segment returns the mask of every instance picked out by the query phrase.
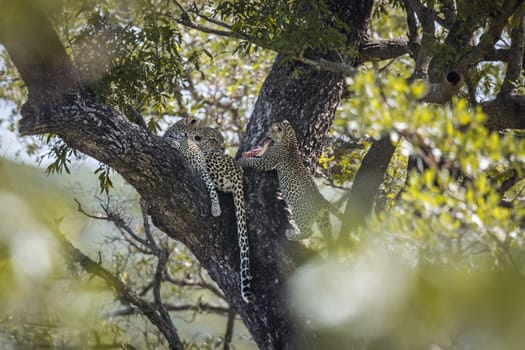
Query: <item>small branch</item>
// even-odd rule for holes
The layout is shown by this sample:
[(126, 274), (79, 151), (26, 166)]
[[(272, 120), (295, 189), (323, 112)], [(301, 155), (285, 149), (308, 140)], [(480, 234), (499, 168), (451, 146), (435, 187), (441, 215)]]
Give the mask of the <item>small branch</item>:
[(170, 349), (183, 350), (183, 345), (174, 326), (167, 323), (155, 310), (151, 305), (138, 296), (135, 292), (130, 289), (115, 275), (91, 259), (74, 246), (61, 234), (57, 232), (55, 235), (69, 259), (80, 264), (80, 265), (86, 272), (102, 279), (114, 291), (116, 296), (122, 303), (134, 305), (132, 309), (148, 318), (159, 330), (166, 338), (169, 344)]
[(521, 6), (513, 16), (517, 23), (517, 26), (511, 31), (511, 43), (506, 72), (502, 86), (500, 90), (499, 95), (509, 94), (514, 89), (513, 83), (517, 81), (522, 72), (524, 56), (525, 30), (525, 6)]
[(142, 297), (146, 295), (153, 287), (154, 281), (150, 281), (149, 283), (144, 286), (138, 294)]
[(190, 310), (218, 314), (225, 315), (229, 312), (230, 308), (221, 306), (213, 305), (206, 303), (200, 302), (196, 305), (183, 305), (165, 304), (168, 311), (183, 311)]
[[(192, 7), (193, 7), (190, 11), (196, 15), (198, 17), (208, 22), (223, 28), (230, 30), (232, 29), (232, 26), (224, 22), (210, 17), (203, 14), (202, 13), (197, 7), (195, 3), (194, 2)], [(179, 4), (177, 4), (179, 8), (183, 7)]]
[[(120, 231), (129, 235), (134, 241), (138, 242), (142, 245), (147, 248), (152, 249), (151, 243), (141, 238), (127, 225), (122, 217), (117, 213), (112, 211), (109, 206), (109, 198), (107, 203), (101, 203), (100, 206), (104, 212), (105, 216), (96, 215), (86, 212), (83, 208), (80, 202), (76, 199), (73, 200), (77, 203), (77, 211), (88, 217), (93, 219), (112, 222)], [(151, 253), (144, 249), (139, 247), (134, 244), (136, 248), (143, 252), (147, 253)], [(134, 243), (133, 241), (126, 239), (130, 243)]]
[[(209, 304), (207, 303), (199, 302), (196, 304), (183, 304), (179, 305), (171, 304), (166, 304), (164, 305), (167, 311), (174, 312), (186, 311), (190, 311), (212, 313), (222, 315), (227, 315), (230, 309), (230, 308), (214, 305)], [(137, 308), (129, 308), (118, 310), (111, 313), (107, 316), (116, 317), (128, 316), (137, 314)]]
[(209, 290), (210, 291), (217, 296), (222, 299), (226, 299), (223, 293), (217, 288), (213, 285), (209, 283), (203, 281), (185, 280), (176, 279), (172, 277), (166, 272), (164, 275), (164, 280), (175, 285), (183, 287), (189, 286), (190, 287), (197, 287)]
[(141, 215), (142, 213), (144, 231), (151, 248), (155, 254), (158, 254), (160, 249), (157, 243), (152, 234), (151, 227), (149, 220), (149, 218), (147, 212), (147, 206), (144, 200), (140, 198)]
[(233, 335), (234, 323), (236, 315), (234, 308), (230, 308), (228, 314), (226, 329), (224, 337), (224, 345), (223, 350), (230, 350), (230, 346), (232, 339)]
[(151, 250), (153, 250), (151, 244), (146, 240), (140, 237), (126, 224), (124, 219), (118, 213), (111, 210), (107, 204), (101, 204), (102, 209), (104, 210), (107, 216), (106, 220), (111, 222), (122, 232), (127, 234), (134, 240)]
[(106, 216), (103, 217), (98, 215), (91, 214), (85, 211), (82, 206), (79, 200), (75, 198), (74, 199), (75, 203), (77, 203), (77, 211), (84, 215), (84, 216), (97, 220), (108, 220), (108, 217)]
[(155, 308), (157, 309), (160, 316), (164, 321), (172, 329), (176, 329), (170, 316), (169, 311), (165, 304), (162, 303), (161, 293), (160, 292), (163, 279), (163, 272), (165, 271), (166, 265), (168, 261), (169, 255), (168, 251), (165, 249), (161, 249), (163, 250), (158, 251), (158, 261), (154, 277), (153, 284), (153, 292), (155, 304)]
[[(158, 260), (153, 282), (153, 292), (155, 304), (157, 308), (161, 311), (162, 305), (162, 300), (160, 292), (162, 282), (163, 278), (163, 273), (165, 269), (168, 259), (169, 255), (166, 250), (161, 250), (158, 256)], [(167, 315), (162, 315), (165, 316)], [(168, 318), (169, 320), (169, 315)]]

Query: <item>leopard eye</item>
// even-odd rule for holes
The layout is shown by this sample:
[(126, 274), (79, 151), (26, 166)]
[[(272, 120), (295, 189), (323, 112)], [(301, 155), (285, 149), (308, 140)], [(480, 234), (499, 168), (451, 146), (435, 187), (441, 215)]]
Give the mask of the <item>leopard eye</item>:
[(197, 135), (195, 135), (194, 140), (198, 142), (200, 142), (202, 140), (201, 136)]

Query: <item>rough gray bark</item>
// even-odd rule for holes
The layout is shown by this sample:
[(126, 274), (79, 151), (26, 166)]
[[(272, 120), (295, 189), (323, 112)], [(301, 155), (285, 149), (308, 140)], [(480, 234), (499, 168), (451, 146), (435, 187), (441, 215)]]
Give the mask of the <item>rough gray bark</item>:
[[(301, 255), (300, 245), (285, 241), (284, 234), (286, 218), (283, 203), (275, 199), (276, 188), (275, 176), (247, 171), (245, 190), (247, 194), (254, 297), (253, 303), (246, 304), (242, 301), (239, 290), (238, 259), (235, 219), (231, 196), (221, 195), (223, 214), (217, 218), (211, 218), (209, 211), (209, 199), (203, 185), (184, 159), (165, 141), (126, 119), (116, 110), (99, 102), (88, 90), (79, 85), (74, 69), (50, 24), (31, 2), (27, 1), (4, 7), (7, 11), (0, 13), (0, 41), (7, 49), (29, 90), (28, 100), (23, 108), (20, 130), (23, 134), (56, 134), (70, 146), (110, 166), (135, 188), (146, 204), (154, 224), (171, 237), (185, 244), (209, 273), (241, 316), (261, 349), (285, 349), (315, 347), (315, 335), (288, 315), (286, 288), (287, 275), (295, 269), (297, 256)], [(257, 140), (271, 121), (288, 118), (297, 129), (302, 149), (310, 167), (319, 155), (324, 135), (332, 120), (344, 88), (344, 78), (341, 74), (321, 72), (297, 63), (288, 63), (278, 58), (263, 87), (249, 125), (243, 147)], [(349, 43), (358, 48), (362, 46), (373, 1), (334, 1), (332, 5), (350, 25)]]

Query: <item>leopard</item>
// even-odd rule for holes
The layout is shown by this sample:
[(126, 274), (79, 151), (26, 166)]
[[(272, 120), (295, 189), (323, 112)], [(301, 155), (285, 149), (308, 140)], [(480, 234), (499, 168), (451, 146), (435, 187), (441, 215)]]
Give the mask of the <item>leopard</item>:
[(180, 121), (176, 124), (174, 126), (175, 129), (186, 133), (191, 136), (193, 141), (198, 145), (200, 149), (204, 149), (207, 151), (214, 151), (222, 153), (225, 153), (224, 139), (221, 133), (216, 129), (211, 127), (205, 126), (200, 126), (198, 120), (192, 118), (187, 118)]
[(320, 192), (314, 180), (304, 164), (299, 148), (295, 130), (287, 119), (270, 124), (268, 131), (259, 144), (248, 151), (244, 152), (238, 162), (243, 167), (249, 167), (264, 171), (277, 170), (279, 190), (287, 206), (289, 225), (285, 230), (286, 238), (291, 241), (297, 241), (306, 239), (313, 235), (312, 226), (316, 222), (321, 231), (328, 237), (331, 232), (330, 213), (341, 219), (341, 215), (331, 203), (326, 200)]
[[(209, 191), (207, 181), (211, 179), (214, 189), (232, 194), (234, 203), (237, 227), (238, 243), (240, 254), (240, 286), (241, 296), (244, 301), (249, 303), (253, 297), (251, 286), (252, 276), (250, 270), (249, 243), (246, 219), (246, 214), (243, 183), (243, 170), (232, 157), (224, 154), (224, 140), (218, 130), (208, 127), (200, 126), (194, 118), (186, 118), (179, 121), (167, 129), (163, 137), (172, 140), (193, 168), (197, 170)], [(210, 191), (210, 197), (212, 201), (212, 209), (214, 198)]]
[(213, 217), (217, 217), (221, 215), (221, 210), (219, 201), (214, 182), (208, 172), (206, 165), (205, 155), (195, 140), (194, 142), (195, 135), (189, 139), (188, 132), (184, 131), (187, 127), (183, 119), (178, 125), (176, 124), (169, 128), (168, 128), (163, 137), (169, 140), (173, 146), (177, 149), (190, 164), (190, 166), (198, 172), (210, 196), (211, 206), (210, 212)]

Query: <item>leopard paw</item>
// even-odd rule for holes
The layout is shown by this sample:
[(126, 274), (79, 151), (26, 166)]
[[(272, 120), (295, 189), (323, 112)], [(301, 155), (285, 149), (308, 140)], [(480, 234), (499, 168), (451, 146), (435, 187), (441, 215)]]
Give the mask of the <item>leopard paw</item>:
[(220, 205), (216, 204), (218, 205), (212, 205), (211, 210), (211, 214), (213, 217), (217, 217), (221, 215), (221, 210)]

